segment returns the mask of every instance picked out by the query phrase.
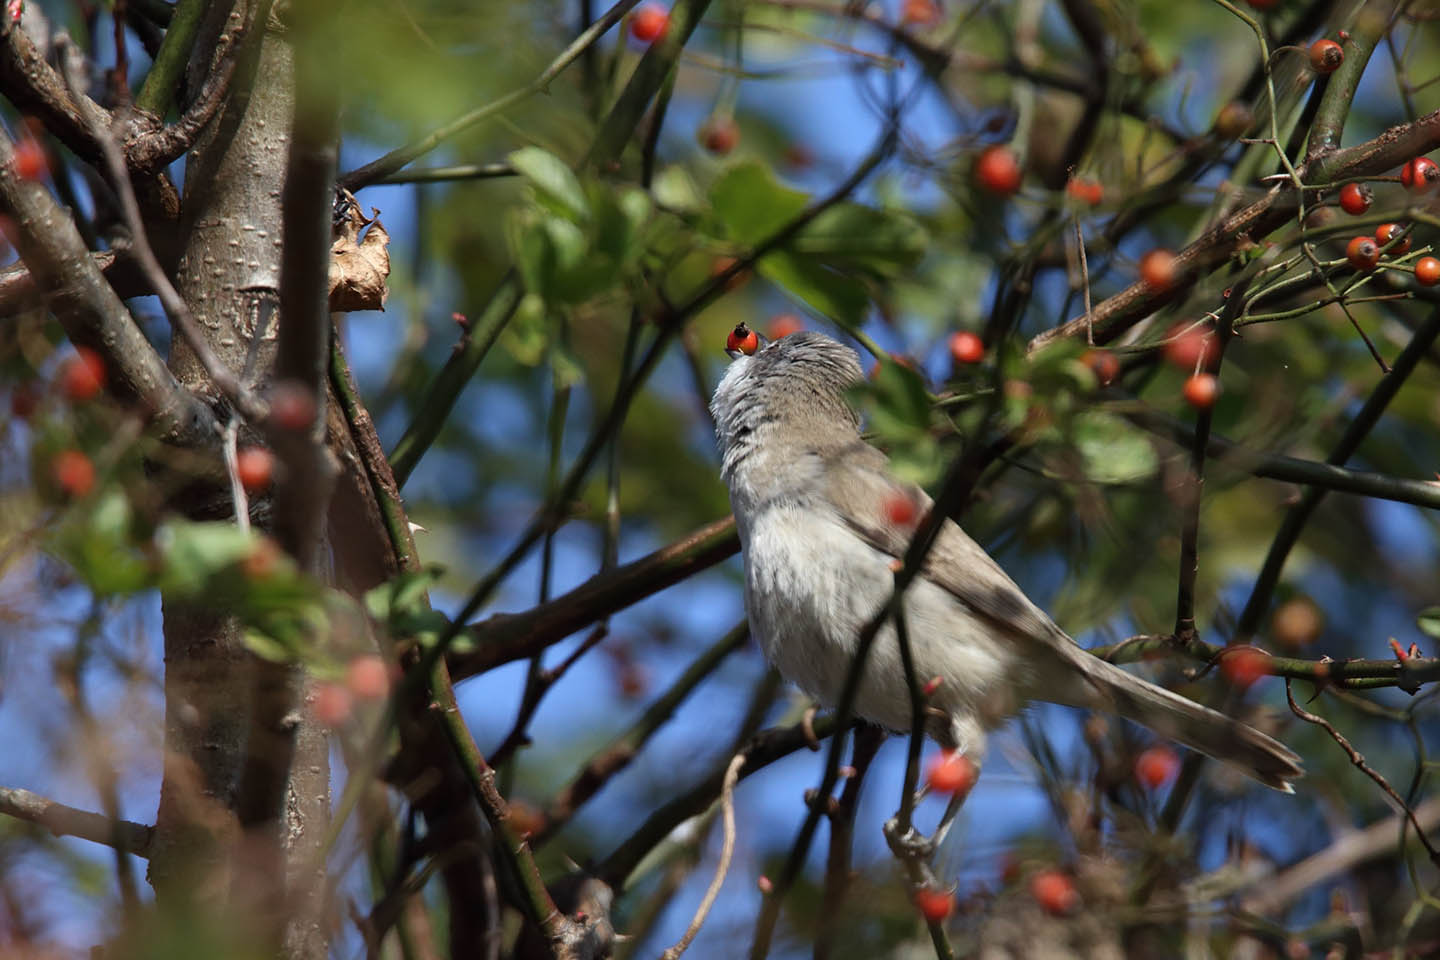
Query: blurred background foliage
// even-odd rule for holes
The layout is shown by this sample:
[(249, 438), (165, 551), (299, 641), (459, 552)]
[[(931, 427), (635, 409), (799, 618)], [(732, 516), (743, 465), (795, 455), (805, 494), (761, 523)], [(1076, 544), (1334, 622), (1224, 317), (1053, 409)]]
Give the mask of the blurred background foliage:
[[(585, 581), (604, 563), (608, 501), (617, 498), (622, 563), (726, 514), (706, 406), (731, 327), (801, 324), (849, 338), (877, 374), (855, 391), (870, 430), (909, 475), (933, 485), (952, 459), (1012, 428), (1024, 441), (986, 468), (964, 517), (968, 529), (1059, 623), (1089, 646), (1173, 629), (1191, 409), (1181, 396), (1186, 376), (1156, 349), (1174, 325), (1216, 316), (1244, 258), (1278, 263), (1298, 249), (1293, 222), (1203, 278), (1113, 345), (1124, 373), (1101, 385), (1078, 338), (1028, 356), (1028, 339), (1085, 311), (1075, 231), (1086, 237), (1090, 299), (1097, 304), (1134, 283), (1142, 254), (1191, 243), (1218, 215), (1261, 197), (1278, 165), (1273, 147), (1215, 130), (1216, 116), (1238, 98), (1264, 127), (1267, 105), (1255, 33), (1220, 3), (955, 2), (925, 4), (716, 0), (684, 51), (652, 150), (644, 122), (615, 164), (586, 168), (586, 151), (645, 50), (622, 24), (538, 94), (450, 139), (415, 166), (503, 165), (503, 175), (365, 187), (360, 202), (380, 209), (394, 241), (389, 308), (339, 320), (346, 351), (387, 450), (399, 440), (441, 368), (513, 270), (527, 293), (403, 491), (425, 563), (441, 566), (437, 604), (451, 610), (508, 547), (609, 409), (618, 381), (673, 308), (847, 176), (880, 139), (898, 103), (898, 145), (869, 180), (687, 322), (624, 418), (612, 464), (593, 469), (555, 542), (545, 588), (538, 552), (507, 579), (491, 611), (518, 611)], [(1267, 795), (1208, 769), (1172, 840), (1155, 829), (1166, 793), (1137, 787), (1130, 770), (1144, 736), (1056, 708), (1037, 708), (1002, 737), (943, 860), (962, 905), (949, 927), (961, 954), (1041, 938), (1072, 956), (1099, 955), (1117, 944), (1111, 925), (1156, 924), (1125, 944), (1133, 955), (1247, 955), (1240, 949), (1389, 949), (1401, 930), (1419, 956), (1439, 942), (1433, 871), (1412, 848), (1327, 879), (1262, 922), (1243, 912), (1239, 895), (1200, 896), (1188, 883), (1288, 866), (1393, 810), (1323, 730), (1294, 721), (1276, 678), (1226, 700), (1217, 673), (1168, 657), (1138, 668), (1195, 698), (1227, 703), (1301, 752), (1310, 773), (1294, 799)], [(56, 327), (30, 314), (0, 322), (0, 363), (12, 413), (0, 429), (0, 737), (0, 781), (95, 808), (86, 716), (108, 725), (123, 816), (152, 819), (159, 778), (159, 568), (145, 560), (165, 499), (146, 489), (144, 443), (109, 406), (72, 407), (49, 385), (66, 350)], [(345, 4), (333, 40), (347, 170), (530, 82), (566, 47), (598, 4), (405, 1)], [(1423, 507), (1335, 493), (1323, 501), (1292, 554), (1271, 607), (1299, 619), (1261, 626), (1256, 645), (1309, 659), (1389, 656), (1388, 639), (1434, 652), (1414, 618), (1437, 598), (1437, 516)], [(541, 706), (528, 745), (501, 774), (519, 809), (541, 805), (743, 613), (736, 559), (629, 609)], [(1382, 373), (1338, 304), (1243, 328), (1226, 350), (1213, 431), (1250, 449), (1324, 461)], [(751, 645), (725, 663), (541, 856), (548, 871), (606, 856), (655, 809), (724, 759), (740, 731), (796, 715)], [(1274, 83), (1284, 139), (1314, 93), (1304, 47), (1341, 29), (1383, 38), (1358, 85), (1343, 137), (1346, 147), (1440, 107), (1436, 30), (1429, 5), (1280, 1), (1239, 7), (1262, 24), (1274, 50)], [(878, 830), (898, 799), (903, 749), (883, 749), (857, 816), (856, 878), (842, 915), (821, 910), (821, 852), (787, 902), (779, 957), (831, 936), (834, 956), (924, 955), (924, 932)], [(117, 930), (115, 887), (97, 850), (0, 817), (1, 937), (73, 953)], [(1225, 644), (1297, 485), (1253, 477), (1243, 457), (1207, 464), (1195, 600), (1201, 638)], [(738, 956), (750, 937), (760, 874), (775, 875), (818, 769), (804, 754), (757, 775), (739, 789), (740, 855), (695, 956)], [(1412, 801), (1429, 796), (1431, 701), (1393, 689), (1326, 694), (1314, 703)], [(670, 839), (670, 858), (636, 879), (615, 906), (627, 953), (646, 956), (678, 938), (710, 874), (716, 842), (698, 830)], [(1432, 348), (1348, 465), (1421, 481), (1440, 470), (1440, 357)], [(1434, 201), (1378, 181), (1370, 215), (1348, 219), (1327, 196), (1312, 218), (1320, 260), (1338, 261), (1349, 234), (1391, 219), (1413, 224), (1416, 250), (1437, 240)], [(526, 672), (515, 663), (461, 685), (460, 701), (483, 752), (510, 730)], [(1352, 302), (1348, 313), (1392, 362), (1434, 302)], [(1086, 916), (1042, 917), (1025, 886), (1038, 866), (1058, 864), (1075, 875)], [(56, 1), (35, 5), (106, 64), (111, 9)], [(50, 482), (53, 451), (78, 444), (91, 451), (100, 475), (92, 495), (67, 503)], [(1007, 142), (1026, 170), (1019, 195), (1002, 198), (976, 184), (976, 156)], [(1191, 901), (1192, 926), (1127, 903), (1136, 883), (1159, 862), (1164, 891)], [(239, 556), (214, 543), (202, 559), (168, 553), (170, 566), (223, 575)], [(955, 330), (985, 335), (983, 363), (955, 364), (945, 344)], [(1104, 187), (1094, 207), (1066, 194), (1070, 170)], [(1304, 283), (1278, 298), (1273, 310), (1318, 302), (1324, 290)], [(369, 902), (362, 869), (342, 870), (343, 896)], [(139, 952), (156, 957), (188, 952), (174, 930)], [(706, 149), (717, 122), (739, 133), (730, 150)], [(93, 208), (78, 163), (62, 155), (84, 209)], [(1404, 294), (1414, 280), (1387, 270), (1373, 286)], [(262, 619), (270, 594), (228, 599)], [(349, 927), (336, 932), (335, 954), (361, 949)], [(1077, 21), (1098, 36), (1104, 59), (1091, 56)], [(21, 393), (37, 398), (37, 413), (14, 416)], [(360, 837), (336, 860), (353, 865)], [(553, 666), (579, 636), (546, 655)]]

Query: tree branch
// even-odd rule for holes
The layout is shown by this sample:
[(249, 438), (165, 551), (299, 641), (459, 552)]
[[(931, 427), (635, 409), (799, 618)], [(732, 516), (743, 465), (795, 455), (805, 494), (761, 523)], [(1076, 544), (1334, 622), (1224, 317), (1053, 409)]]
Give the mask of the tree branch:
[(27, 790), (12, 788), (0, 788), (0, 813), (38, 824), (57, 836), (74, 836), (142, 857), (147, 856), (154, 827), (123, 820), (114, 820), (102, 815), (61, 804)]

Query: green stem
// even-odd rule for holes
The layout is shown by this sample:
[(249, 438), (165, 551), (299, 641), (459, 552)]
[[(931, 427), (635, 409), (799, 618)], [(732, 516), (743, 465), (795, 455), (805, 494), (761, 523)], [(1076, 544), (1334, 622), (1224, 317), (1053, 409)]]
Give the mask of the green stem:
[(201, 20), (208, 5), (208, 0), (178, 0), (160, 48), (136, 98), (136, 107), (162, 118), (168, 114), (182, 74), (193, 51)]

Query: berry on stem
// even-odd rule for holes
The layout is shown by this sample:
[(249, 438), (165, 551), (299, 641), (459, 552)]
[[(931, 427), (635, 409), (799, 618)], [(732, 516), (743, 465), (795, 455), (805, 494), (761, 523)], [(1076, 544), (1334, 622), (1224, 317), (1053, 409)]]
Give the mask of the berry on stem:
[(1180, 761), (1174, 750), (1166, 744), (1156, 744), (1143, 751), (1137, 758), (1135, 764), (1135, 776), (1145, 786), (1151, 789), (1157, 789), (1172, 779), (1178, 771)]
[(950, 353), (955, 362), (959, 364), (974, 364), (982, 361), (985, 354), (984, 344), (980, 337), (973, 332), (965, 331), (958, 331), (951, 334), (948, 343)]
[(712, 116), (703, 123), (697, 132), (697, 138), (706, 151), (719, 156), (729, 154), (738, 145), (740, 134), (738, 126), (732, 117), (717, 114)]
[(1114, 382), (1120, 373), (1120, 361), (1112, 352), (1102, 349), (1091, 349), (1085, 351), (1081, 357), (1081, 361), (1095, 374), (1100, 386), (1107, 386)]
[(904, 24), (913, 24), (923, 26), (932, 26), (939, 22), (941, 13), (938, 3), (934, 0), (904, 0), (900, 21)]
[(1211, 346), (1211, 334), (1207, 327), (1182, 323), (1171, 329), (1164, 347), (1165, 356), (1168, 362), (1186, 372), (1195, 372), (1203, 365), (1209, 365), (1214, 356)]
[(12, 164), (13, 171), (19, 179), (31, 181), (38, 180), (44, 177), (48, 170), (48, 165), (43, 147), (33, 138), (26, 136), (15, 143)]
[(1268, 673), (1268, 656), (1260, 650), (1245, 645), (1226, 649), (1221, 653), (1220, 668), (1222, 675), (1233, 685), (1242, 690), (1247, 689), (1261, 677)]
[(1047, 869), (1038, 873), (1031, 879), (1030, 890), (1033, 897), (1045, 911), (1053, 915), (1064, 915), (1074, 909), (1079, 899), (1072, 880), (1066, 874), (1054, 869)]
[(52, 476), (57, 486), (69, 497), (77, 499), (85, 497), (94, 487), (96, 476), (95, 468), (89, 457), (79, 450), (68, 449), (60, 452), (53, 459), (51, 465)]
[(1440, 179), (1440, 168), (1435, 163), (1425, 156), (1419, 156), (1409, 161), (1402, 167), (1400, 175), (1401, 182), (1404, 187), (1415, 192), (1424, 193), (1433, 187)]
[(1331, 40), (1323, 38), (1315, 41), (1309, 48), (1309, 58), (1312, 69), (1318, 74), (1328, 74), (1333, 72), (1343, 64), (1344, 58), (1343, 48), (1337, 43)]
[[(1383, 223), (1376, 228), (1375, 236), (1377, 241), (1382, 247), (1389, 243), (1403, 231), (1402, 225), (1398, 223)], [(1410, 249), (1411, 245), (1410, 236), (1406, 237), (1387, 251), (1392, 256), (1402, 255)]]
[(929, 886), (917, 889), (913, 898), (915, 905), (927, 922), (932, 923), (940, 923), (949, 917), (954, 907), (954, 895), (949, 891)]
[(1098, 206), (1102, 201), (1104, 192), (1102, 184), (1098, 181), (1093, 179), (1072, 176), (1067, 183), (1066, 189), (1069, 196), (1078, 202), (1091, 206)]
[(350, 660), (346, 668), (346, 686), (355, 697), (362, 700), (375, 700), (382, 699), (388, 695), (390, 684), (389, 668), (378, 654), (364, 654)]
[(1166, 291), (1174, 284), (1177, 272), (1175, 254), (1168, 249), (1158, 248), (1148, 252), (1141, 258), (1139, 267), (1142, 280), (1151, 291), (1157, 293)]
[(1380, 248), (1375, 239), (1369, 236), (1362, 235), (1351, 238), (1346, 249), (1346, 258), (1355, 269), (1362, 271), (1368, 271), (1373, 270), (1380, 260)]
[(236, 461), (236, 472), (241, 484), (248, 494), (252, 495), (263, 491), (269, 487), (272, 480), (273, 466), (273, 455), (267, 450), (260, 447), (248, 447), (238, 451)]
[(669, 14), (662, 8), (653, 4), (647, 4), (636, 10), (630, 24), (631, 33), (634, 38), (644, 43), (652, 43), (662, 38), (668, 30), (669, 22)]
[(62, 391), (71, 402), (79, 403), (91, 400), (100, 393), (106, 381), (106, 362), (97, 351), (85, 346), (77, 346), (73, 357), (68, 358), (61, 368), (59, 378)]
[(1416, 281), (1424, 286), (1433, 286), (1440, 281), (1440, 260), (1433, 257), (1427, 256), (1421, 258), (1414, 263), (1414, 272)]
[(1360, 182), (1352, 182), (1344, 185), (1341, 189), (1339, 195), (1339, 202), (1342, 209), (1352, 215), (1359, 215), (1365, 213), (1369, 208), (1373, 200), (1373, 193), (1368, 185)]
[(1186, 402), (1197, 409), (1208, 409), (1213, 406), (1219, 392), (1218, 380), (1213, 374), (1202, 372), (1190, 376), (1186, 381), (1183, 388), (1183, 395)]
[(976, 161), (974, 169), (974, 175), (977, 182), (986, 191), (1002, 196), (1011, 196), (1019, 190), (1022, 178), (1022, 173), (1017, 156), (1009, 147), (1001, 145), (992, 145), (981, 152)]
[(1254, 124), (1254, 115), (1246, 105), (1238, 101), (1231, 101), (1224, 106), (1217, 115), (1214, 125), (1214, 130), (1217, 135), (1226, 140), (1234, 140), (1244, 135)]
[(954, 750), (943, 750), (933, 758), (926, 771), (926, 782), (931, 790), (940, 793), (964, 795), (968, 793), (978, 778), (978, 769), (965, 755)]
[(781, 313), (771, 318), (769, 335), (771, 340), (776, 340), (804, 330), (804, 323), (801, 317), (792, 313)]

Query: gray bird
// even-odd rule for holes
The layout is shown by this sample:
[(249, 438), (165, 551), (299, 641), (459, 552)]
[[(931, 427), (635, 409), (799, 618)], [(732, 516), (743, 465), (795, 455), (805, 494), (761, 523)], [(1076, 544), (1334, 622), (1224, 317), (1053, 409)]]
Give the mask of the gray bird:
[[(807, 330), (764, 344), (741, 325), (730, 338), (728, 351), (734, 359), (716, 390), (711, 406), (744, 561), (746, 608), (752, 632), (781, 674), (823, 703), (837, 704), (861, 631), (891, 595), (895, 566), (932, 501), (921, 489), (894, 476), (884, 453), (862, 440), (858, 416), (845, 394), (863, 376), (855, 351), (826, 336)], [(1093, 657), (1050, 620), (956, 523), (946, 520), (920, 575), (904, 594), (904, 613), (919, 679), (942, 678), (928, 702), (927, 733), (942, 746), (960, 751), (979, 767), (988, 732), (1035, 699), (1117, 714), (1224, 763), (1276, 790), (1294, 792), (1289, 782), (1303, 775), (1297, 754), (1265, 734)], [(911, 727), (911, 699), (893, 624), (886, 623), (870, 652), (854, 708), (857, 715), (894, 732)]]

